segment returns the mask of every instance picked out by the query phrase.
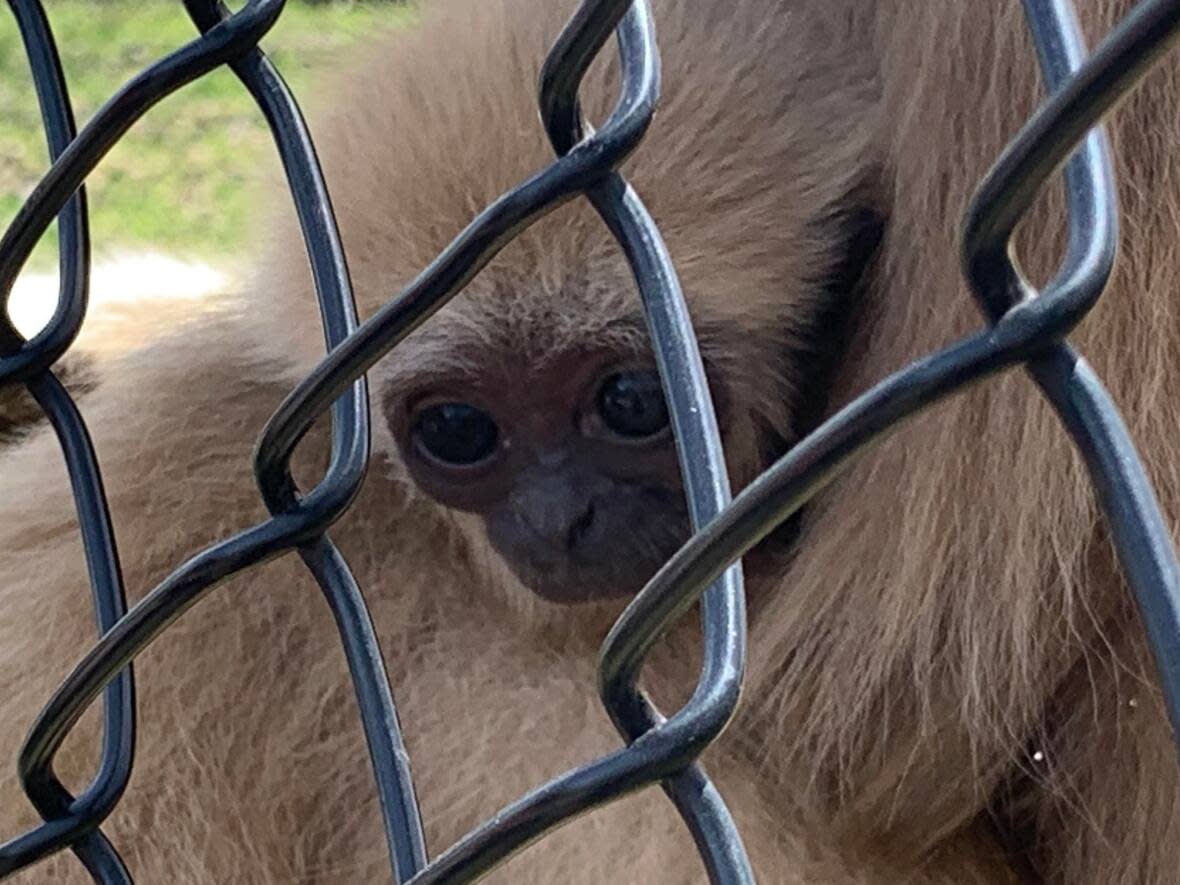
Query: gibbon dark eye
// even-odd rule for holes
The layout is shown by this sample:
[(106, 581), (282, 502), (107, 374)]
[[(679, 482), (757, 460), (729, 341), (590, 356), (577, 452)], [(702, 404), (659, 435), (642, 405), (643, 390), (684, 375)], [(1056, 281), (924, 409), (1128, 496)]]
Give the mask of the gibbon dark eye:
[(414, 420), (411, 431), (416, 444), (432, 458), (447, 465), (468, 466), (484, 461), (496, 451), (499, 440), (499, 429), (489, 414), (471, 405), (457, 402), (445, 402), (428, 406), (420, 410)]
[(607, 378), (599, 391), (597, 403), (598, 412), (606, 427), (619, 436), (631, 439), (639, 439), (655, 436), (668, 426), (668, 413), (658, 374), (654, 371), (629, 371), (614, 374)]

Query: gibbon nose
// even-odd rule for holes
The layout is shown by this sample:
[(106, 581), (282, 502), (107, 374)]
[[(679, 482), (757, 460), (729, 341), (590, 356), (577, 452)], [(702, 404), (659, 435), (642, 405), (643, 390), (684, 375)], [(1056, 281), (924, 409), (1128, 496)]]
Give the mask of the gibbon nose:
[(573, 551), (594, 523), (596, 514), (593, 500), (578, 484), (558, 475), (536, 477), (513, 495), (511, 504), (516, 518), (534, 542), (548, 548), (566, 553)]

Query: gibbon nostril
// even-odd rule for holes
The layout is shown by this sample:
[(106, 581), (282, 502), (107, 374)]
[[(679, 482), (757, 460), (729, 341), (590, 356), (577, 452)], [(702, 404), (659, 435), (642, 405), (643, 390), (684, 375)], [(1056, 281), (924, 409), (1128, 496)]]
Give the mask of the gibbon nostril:
[(589, 529), (595, 518), (595, 508), (593, 503), (590, 503), (581, 517), (575, 522), (571, 526), (567, 535), (566, 544), (567, 551), (572, 551)]

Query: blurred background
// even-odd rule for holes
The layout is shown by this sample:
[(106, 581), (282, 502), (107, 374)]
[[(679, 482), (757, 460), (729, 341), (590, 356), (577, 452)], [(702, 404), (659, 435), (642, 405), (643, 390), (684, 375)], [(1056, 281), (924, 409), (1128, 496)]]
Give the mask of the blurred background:
[[(251, 187), (263, 172), (279, 166), (262, 116), (231, 72), (222, 68), (181, 89), (148, 112), (118, 143), (87, 180), (95, 271), (95, 298), (142, 298), (163, 284), (200, 288), (221, 285), (242, 259), (242, 235), (250, 214)], [(150, 63), (193, 38), (196, 32), (179, 0), (46, 0), (45, 5), (59, 48), (79, 128), (119, 86)], [(414, 10), (399, 0), (291, 0), (261, 44), (305, 106), (310, 86), (362, 37), (375, 30), (412, 24)], [(0, 9), (0, 228), (6, 227), (49, 164), (39, 112), (18, 31), (9, 11)], [(52, 228), (40, 243), (14, 294), (13, 315), (22, 329), (51, 312), (56, 286), (56, 234)]]

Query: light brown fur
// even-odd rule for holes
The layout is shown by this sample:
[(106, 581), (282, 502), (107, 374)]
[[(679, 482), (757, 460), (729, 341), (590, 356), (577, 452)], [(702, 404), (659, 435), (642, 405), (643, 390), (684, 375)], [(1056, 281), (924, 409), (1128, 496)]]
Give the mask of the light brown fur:
[[(1028, 381), (1013, 372), (936, 408), (876, 447), (808, 510), (796, 552), (764, 551), (749, 564), (752, 666), (740, 717), (705, 759), (741, 826), (761, 881), (770, 883), (1169, 882), (1180, 865), (1177, 764), (1138, 628), (1077, 458)], [(725, 436), (736, 482), (759, 470), (757, 438), (769, 426), (787, 442), (797, 434), (800, 368), (784, 358), (819, 308), (815, 284), (843, 247), (829, 218), (867, 201), (886, 216), (885, 238), (832, 389), (836, 403), (911, 359), (981, 324), (956, 268), (956, 229), (973, 185), (1037, 100), (1035, 64), (1017, 4), (737, 0), (724, 5), (656, 2), (667, 90), (651, 134), (627, 169), (666, 234), (719, 385), (733, 401)], [(137, 660), (143, 726), (132, 788), (105, 827), (143, 883), (379, 881), (386, 866), (379, 819), (342, 657), (324, 604), (293, 556), (231, 579)], [(377, 418), (379, 451), (360, 501), (332, 532), (369, 596), (399, 705), (433, 852), (546, 778), (618, 745), (593, 692), (596, 644), (616, 607), (560, 608), (533, 600), (472, 531), (473, 526), (415, 495)], [(520, 0), (441, 0), (418, 29), (384, 38), (314, 125), (364, 312), (394, 294), (485, 203), (549, 160), (529, 92), (542, 56), (572, 5)], [(250, 297), (110, 366), (83, 406), (102, 458), (129, 586), (142, 594), (188, 554), (264, 516), (250, 477), (250, 448), (263, 421), (322, 346), (290, 219), (281, 221)], [(1180, 97), (1177, 67), (1169, 62), (1120, 113), (1114, 126), (1124, 201), (1123, 254), (1109, 293), (1075, 338), (1113, 389), (1171, 515), (1180, 505), (1175, 428), (1179, 325), (1173, 296), (1179, 161), (1168, 150)], [(539, 366), (574, 339), (605, 337), (638, 308), (625, 266), (588, 208), (567, 206), (513, 243), (458, 299), (373, 371), (378, 392), (394, 388), (474, 349), (511, 347)], [(0, 747), (13, 754), (36, 711), (93, 638), (73, 511), (55, 443), (43, 429), (0, 462)], [(491, 878), (507, 882), (698, 882), (704, 874), (668, 801), (653, 788), (573, 823), (528, 849)], [(645, 677), (659, 697), (679, 697), (696, 669), (695, 626), (687, 623), (659, 650)], [(1051, 268), (1061, 207), (1050, 194), (1020, 252), (1042, 273)], [(7, 764), (0, 771), (0, 830), (6, 837), (34, 820)], [(57, 766), (78, 787), (89, 770), (96, 722), (91, 715)], [(1084, 17), (1090, 35), (1102, 34), (1130, 2), (1092, 0)], [(64, 854), (17, 880), (64, 881), (80, 868)], [(307, 442), (304, 475), (313, 482), (323, 440)]]

